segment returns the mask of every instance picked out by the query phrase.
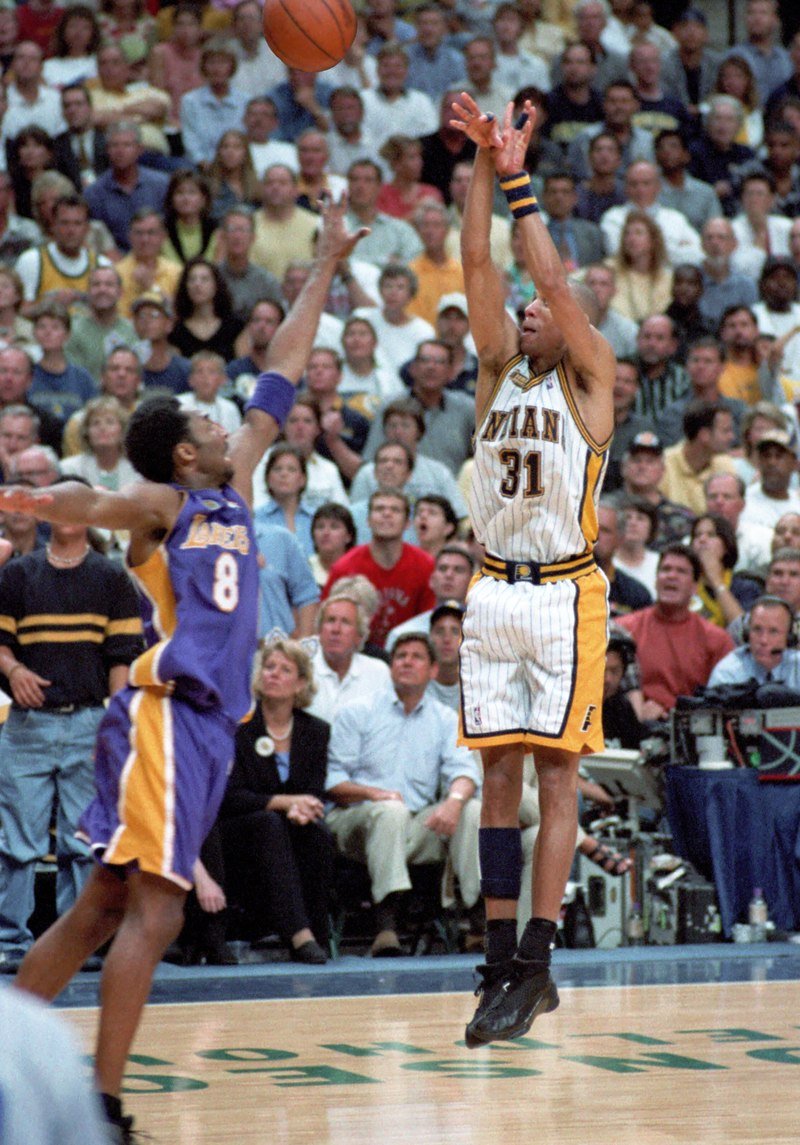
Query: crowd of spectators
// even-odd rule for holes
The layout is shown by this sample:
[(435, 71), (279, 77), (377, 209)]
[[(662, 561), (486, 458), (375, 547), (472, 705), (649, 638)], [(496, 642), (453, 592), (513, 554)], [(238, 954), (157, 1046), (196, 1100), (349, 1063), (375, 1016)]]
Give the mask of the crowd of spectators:
[[(142, 396), (165, 390), (234, 433), (275, 331), (307, 279), (314, 255), (320, 196), (348, 194), (348, 226), (370, 231), (337, 270), (297, 400), (282, 437), (255, 476), (254, 509), (261, 564), (261, 637), (273, 642), (256, 685), (264, 728), (243, 746), (225, 816), (247, 815), (251, 842), (226, 825), (198, 884), (202, 907), (214, 914), (226, 897), (213, 877), (225, 848), (234, 873), (268, 844), (292, 851), (297, 869), (278, 927), (288, 943), (314, 961), (329, 937), (305, 867), (332, 863), (330, 838), (298, 851), (299, 827), (322, 823), (326, 789), (339, 806), (328, 821), (344, 853), (368, 835), (351, 805), (399, 802), (411, 815), (382, 814), (416, 857), (438, 855), (440, 836), (453, 837), (464, 906), (474, 907), (473, 851), (461, 845), (479, 795), (479, 776), (438, 705), (458, 706), (451, 628), (483, 556), (467, 515), (477, 362), (470, 333), (458, 244), (474, 146), (449, 124), (451, 101), (468, 90), (487, 113), (532, 101), (537, 118), (526, 160), (552, 238), (568, 272), (598, 297), (601, 330), (617, 353), (614, 432), (599, 516), (598, 561), (608, 578), (618, 646), (637, 650), (621, 671), (623, 708), (643, 720), (663, 720), (747, 634), (746, 615), (763, 590), (796, 607), (800, 582), (800, 34), (792, 5), (746, 0), (738, 43), (712, 43), (705, 8), (657, 0), (363, 1), (355, 41), (340, 64), (318, 75), (283, 66), (263, 41), (259, 2), (116, 0), (60, 6), (52, 0), (0, 4), (0, 477), (44, 484), (63, 473), (114, 489), (134, 476), (123, 451), (126, 420)], [(518, 315), (535, 294), (505, 201), (498, 194), (491, 226), (491, 255), (506, 275), (508, 310)], [(402, 862), (383, 849), (380, 875), (361, 846), (382, 899), (379, 951), (394, 952)], [(409, 763), (390, 745), (411, 718), (430, 729), (429, 775), (410, 796)], [(12, 514), (2, 524), (1, 563), (45, 545), (48, 532)], [(267, 721), (296, 725), (316, 753), (314, 774), (299, 769), (297, 740), (280, 746)], [(267, 809), (293, 822), (289, 836), (253, 814), (268, 793)], [(120, 560), (126, 537), (106, 536), (109, 555)], [(261, 756), (274, 765), (267, 786), (255, 775)]]

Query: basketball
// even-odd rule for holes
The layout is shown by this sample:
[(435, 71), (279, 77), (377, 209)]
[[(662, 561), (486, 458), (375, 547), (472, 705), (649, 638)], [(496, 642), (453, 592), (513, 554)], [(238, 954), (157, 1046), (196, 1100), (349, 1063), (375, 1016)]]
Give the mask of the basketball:
[(349, 0), (265, 0), (263, 12), (263, 25), (265, 38), (272, 51), (288, 66), (311, 72), (318, 72), (332, 67), (342, 59), (353, 42), (357, 28), (357, 19)]

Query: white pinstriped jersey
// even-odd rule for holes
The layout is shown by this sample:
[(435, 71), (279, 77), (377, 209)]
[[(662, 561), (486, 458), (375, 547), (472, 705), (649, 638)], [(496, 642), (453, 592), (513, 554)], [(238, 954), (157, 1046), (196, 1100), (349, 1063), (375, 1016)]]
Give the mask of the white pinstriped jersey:
[(502, 368), (484, 418), (475, 433), (475, 459), (470, 500), (471, 519), (477, 536), (488, 552), (506, 560), (554, 563), (591, 551), (597, 536), (597, 502), (605, 468), (608, 442), (596, 443), (583, 423), (561, 362), (544, 375), (532, 375), (527, 357), (518, 355)]

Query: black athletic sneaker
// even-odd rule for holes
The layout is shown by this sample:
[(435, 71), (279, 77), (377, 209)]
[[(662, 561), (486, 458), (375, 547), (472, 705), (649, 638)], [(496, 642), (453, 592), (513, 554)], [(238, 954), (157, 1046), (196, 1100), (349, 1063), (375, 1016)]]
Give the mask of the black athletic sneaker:
[(135, 1119), (131, 1116), (123, 1116), (116, 1120), (108, 1120), (110, 1145), (142, 1145), (146, 1139), (144, 1135), (136, 1132), (133, 1127)]
[(477, 1036), (475, 1030), (480, 1027), (488, 1012), (492, 1010), (502, 990), (503, 982), (508, 978), (512, 968), (512, 958), (497, 963), (493, 963), (477, 966), (476, 971), (482, 980), (476, 988), (475, 993), (480, 999), (473, 1020), (466, 1026), (465, 1039), (468, 1048), (473, 1048), (479, 1045), (485, 1044), (485, 1039)]
[(477, 967), (484, 980), (476, 992), (481, 994), (481, 1000), (472, 1021), (466, 1026), (465, 1039), (468, 1048), (474, 1048), (498, 1040), (511, 1040), (527, 1033), (538, 1014), (554, 1011), (559, 1003), (557, 989), (548, 969), (541, 969), (541, 963), (529, 963), (515, 957), (507, 963)]

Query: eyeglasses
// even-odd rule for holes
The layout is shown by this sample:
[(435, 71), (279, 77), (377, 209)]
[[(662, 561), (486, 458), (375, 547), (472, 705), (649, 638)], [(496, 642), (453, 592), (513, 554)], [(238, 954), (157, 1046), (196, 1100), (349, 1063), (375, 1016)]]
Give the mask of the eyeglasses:
[(416, 359), (420, 364), (432, 364), (444, 366), (449, 365), (449, 360), (444, 358), (427, 356), (421, 356)]

